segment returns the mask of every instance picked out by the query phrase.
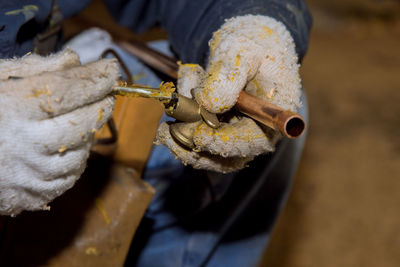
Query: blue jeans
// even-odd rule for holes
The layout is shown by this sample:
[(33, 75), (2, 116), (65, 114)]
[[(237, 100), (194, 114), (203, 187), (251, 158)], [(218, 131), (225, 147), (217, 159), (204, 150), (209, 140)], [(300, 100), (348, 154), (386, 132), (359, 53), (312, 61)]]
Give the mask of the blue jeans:
[[(284, 139), (280, 141), (275, 152), (258, 157), (250, 163), (248, 168), (229, 174), (222, 174), (194, 169), (189, 166), (185, 166), (175, 159), (164, 146), (154, 146), (144, 174), (144, 179), (156, 189), (156, 194), (147, 211), (133, 241), (126, 265), (131, 266), (204, 266), (256, 266), (262, 257), (268, 243), (273, 226), (287, 198), (305, 141), (305, 135), (295, 140)], [(156, 87), (160, 82), (159, 78), (147, 68), (123, 52), (119, 50), (133, 74), (146, 73), (136, 82)], [(152, 43), (152, 46), (164, 52), (168, 50), (166, 42)], [(299, 111), (307, 121), (307, 102), (303, 94), (303, 108)], [(165, 115), (161, 121), (170, 120)]]

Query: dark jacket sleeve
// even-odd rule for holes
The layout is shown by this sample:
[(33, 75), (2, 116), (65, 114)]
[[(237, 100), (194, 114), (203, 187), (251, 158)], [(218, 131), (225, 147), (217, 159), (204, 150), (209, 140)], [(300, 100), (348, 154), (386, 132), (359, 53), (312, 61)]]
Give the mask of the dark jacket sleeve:
[(159, 23), (167, 31), (172, 48), (183, 62), (192, 62), (204, 64), (205, 62), (208, 50), (208, 43), (213, 33), (224, 23), (225, 19), (248, 14), (259, 15), (266, 15), (274, 18), (284, 23), (291, 33), (296, 45), (296, 50), (301, 60), (306, 52), (311, 24), (311, 17), (306, 5), (302, 0), (204, 0), (200, 1), (188, 0), (105, 0), (106, 3), (113, 16), (123, 25), (128, 27), (137, 32), (142, 32)]
[[(33, 40), (37, 34), (45, 30), (48, 25), (48, 19), (51, 13), (52, 5), (57, 2), (50, 0), (14, 0), (10, 1), (0, 1), (0, 58), (10, 58), (14, 56), (22, 56), (27, 53), (32, 51), (34, 46)], [(71, 16), (77, 13), (89, 4), (90, 0), (58, 0), (57, 4), (60, 8), (64, 18)]]

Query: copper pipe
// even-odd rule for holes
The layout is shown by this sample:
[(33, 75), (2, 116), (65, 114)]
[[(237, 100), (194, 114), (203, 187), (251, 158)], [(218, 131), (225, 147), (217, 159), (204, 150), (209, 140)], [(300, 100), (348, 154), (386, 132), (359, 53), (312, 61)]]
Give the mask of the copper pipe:
[[(305, 127), (305, 122), (301, 115), (281, 108), (266, 101), (250, 94), (244, 91), (241, 91), (237, 102), (235, 106), (239, 111), (259, 122), (273, 129), (280, 131), (285, 136), (289, 138), (297, 138), (303, 134)], [(116, 43), (124, 49), (150, 66), (175, 79), (177, 79), (177, 72), (179, 67), (174, 59), (157, 51), (138, 41), (128, 41), (120, 41)]]
[(171, 77), (172, 78), (177, 79), (177, 74), (178, 66), (174, 59), (157, 51), (138, 41), (130, 40), (132, 41), (118, 41), (115, 43), (122, 48), (150, 66), (163, 73)]
[(303, 118), (298, 114), (289, 110), (285, 110), (277, 106), (262, 99), (252, 95), (242, 90), (240, 93), (235, 107), (242, 113), (243, 113), (271, 128), (279, 131), (285, 136), (289, 138), (296, 138), (300, 136), (304, 131), (305, 126), (305, 122)]

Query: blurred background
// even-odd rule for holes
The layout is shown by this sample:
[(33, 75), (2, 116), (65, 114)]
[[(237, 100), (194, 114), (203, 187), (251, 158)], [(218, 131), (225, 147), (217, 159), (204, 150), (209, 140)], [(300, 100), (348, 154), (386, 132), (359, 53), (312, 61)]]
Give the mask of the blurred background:
[(287, 205), (277, 225), (262, 266), (400, 266), (400, 79), (400, 1), (356, 0), (350, 1), (308, 0), (314, 21), (308, 52), (302, 65), (302, 79), (309, 97), (310, 113), (309, 135), (296, 179)]
[[(310, 266), (400, 266), (400, 71), (400, 2), (393, 0), (335, 0), (308, 0), (314, 20), (308, 52), (302, 64), (302, 76), (304, 85), (309, 97), (310, 115), (309, 134), (304, 153), (290, 197), (274, 231), (270, 245), (261, 266), (281, 266), (285, 267)], [(66, 37), (71, 36), (85, 28), (95, 25), (146, 41), (165, 38), (165, 34), (157, 28), (143, 35), (136, 36), (112, 22), (100, 0), (95, 0), (82, 14), (66, 21)]]

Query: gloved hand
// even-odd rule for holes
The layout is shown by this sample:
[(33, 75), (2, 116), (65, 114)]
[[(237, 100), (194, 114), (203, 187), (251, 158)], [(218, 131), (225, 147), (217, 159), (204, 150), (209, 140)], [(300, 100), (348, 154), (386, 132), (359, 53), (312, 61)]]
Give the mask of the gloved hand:
[[(240, 91), (244, 90), (283, 108), (295, 111), (300, 107), (301, 83), (299, 75), (299, 67), (293, 39), (284, 25), (271, 17), (247, 15), (230, 19), (226, 21), (209, 42), (210, 52), (206, 72), (200, 66), (193, 64), (181, 65), (178, 74), (178, 92), (188, 97), (194, 96), (197, 102), (210, 112), (217, 113), (223, 113), (231, 109), (237, 101)], [(242, 168), (257, 155), (273, 151), (277, 142), (281, 137), (280, 133), (259, 124), (247, 117), (231, 116), (217, 129), (212, 129), (204, 123), (198, 125), (194, 134), (194, 141), (196, 148), (192, 151), (186, 149), (172, 139), (169, 130), (169, 125), (165, 123), (160, 125), (157, 135), (157, 140), (167, 146), (174, 155), (185, 163), (197, 168), (226, 172), (234, 171)]]
[(113, 60), (106, 59), (85, 65), (80, 65), (78, 56), (71, 50), (67, 49), (60, 53), (46, 57), (31, 55), (18, 59), (0, 60), (0, 127), (1, 131), (0, 140), (0, 215), (15, 215), (24, 210), (33, 210), (48, 209), (47, 204), (73, 186), (84, 170), (92, 143), (94, 132), (100, 128), (111, 116), (114, 102), (114, 97), (108, 95), (119, 76), (118, 64)]

